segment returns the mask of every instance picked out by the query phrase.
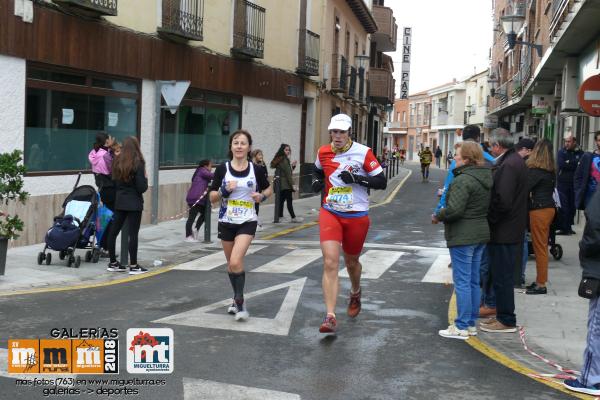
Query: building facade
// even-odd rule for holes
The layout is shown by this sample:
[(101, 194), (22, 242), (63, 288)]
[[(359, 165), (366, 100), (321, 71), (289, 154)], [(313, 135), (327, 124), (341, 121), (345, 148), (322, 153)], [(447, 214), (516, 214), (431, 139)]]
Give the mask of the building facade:
[(417, 161), (419, 151), (427, 146), (431, 146), (430, 140), (431, 114), (431, 98), (426, 90), (418, 93), (413, 94), (408, 96), (408, 133), (407, 135), (408, 143), (406, 159), (410, 161)]
[(429, 90), (428, 93), (431, 97), (432, 108), (431, 127), (431, 136), (437, 137), (437, 145), (439, 145), (444, 155), (448, 154), (450, 150), (454, 153), (454, 144), (462, 140), (462, 130), (465, 125), (466, 93), (466, 81), (458, 82), (456, 80), (445, 85)]
[[(600, 2), (591, 0), (544, 0), (518, 1), (496, 0), (493, 4), (494, 18), (497, 22), (494, 34), (490, 72), (491, 89), (490, 114), (498, 119), (498, 124), (511, 130), (516, 140), (522, 136), (537, 138), (545, 137), (553, 141), (556, 148), (562, 145), (563, 136), (573, 134), (584, 149), (590, 149), (593, 145), (592, 133), (600, 128), (599, 118), (584, 113), (577, 98), (579, 89), (585, 80), (600, 73)], [(517, 15), (524, 18), (524, 23), (517, 33), (517, 40), (535, 44), (538, 48), (517, 43), (512, 50), (500, 25), (500, 18), (506, 15)]]
[(388, 121), (384, 130), (384, 135), (385, 139), (384, 146), (390, 149), (396, 148), (406, 150), (408, 147), (408, 129), (409, 107), (409, 103), (408, 99), (396, 99), (394, 103), (393, 111), (388, 114)]

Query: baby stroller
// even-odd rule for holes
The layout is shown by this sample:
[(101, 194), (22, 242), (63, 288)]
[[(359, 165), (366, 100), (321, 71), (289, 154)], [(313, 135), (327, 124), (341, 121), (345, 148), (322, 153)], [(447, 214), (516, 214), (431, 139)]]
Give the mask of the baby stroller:
[[(556, 242), (556, 232), (558, 227), (558, 223), (559, 207), (556, 208), (555, 216), (550, 226), (549, 233), (548, 241), (549, 251), (555, 260), (560, 260), (563, 255), (563, 249), (561, 245)], [(528, 255), (534, 254), (532, 241), (531, 238), (531, 233), (527, 231), (528, 251)]]
[(46, 265), (51, 265), (52, 254), (46, 250), (58, 251), (60, 260), (67, 258), (68, 267), (80, 268), (81, 256), (75, 254), (75, 249), (89, 249), (85, 255), (85, 261), (97, 262), (100, 256), (100, 249), (95, 246), (95, 239), (96, 223), (95, 218), (98, 205), (98, 195), (94, 187), (87, 185), (77, 187), (82, 173), (80, 173), (73, 190), (67, 197), (63, 203), (63, 211), (59, 216), (55, 217), (53, 226), (47, 232), (45, 238), (45, 246), (42, 252), (38, 253), (37, 261), (40, 266), (45, 261)]

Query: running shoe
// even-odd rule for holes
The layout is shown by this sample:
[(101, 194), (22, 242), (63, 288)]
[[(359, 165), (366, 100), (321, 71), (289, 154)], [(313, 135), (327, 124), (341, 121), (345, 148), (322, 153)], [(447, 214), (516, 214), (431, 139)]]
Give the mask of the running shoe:
[(141, 265), (137, 265), (135, 266), (130, 266), (129, 270), (129, 274), (132, 275), (142, 274), (147, 272), (149, 271), (145, 268), (140, 266)]
[(331, 333), (335, 332), (337, 326), (337, 322), (335, 316), (330, 314), (327, 314), (322, 323), (320, 326), (319, 331), (321, 333)]
[(125, 272), (127, 271), (127, 267), (126, 266), (122, 266), (117, 260), (117, 262), (111, 263), (110, 262), (106, 270), (113, 272)]
[(347, 314), (352, 318), (356, 317), (360, 312), (361, 310), (361, 289), (356, 293), (354, 293), (350, 292), (350, 296), (349, 303), (347, 310)]
[(461, 329), (457, 328), (454, 324), (450, 325), (449, 325), (447, 329), (441, 330), (438, 331), (439, 335), (443, 337), (455, 339), (465, 340), (469, 338), (469, 331), (466, 329)]
[(246, 308), (245, 303), (241, 303), (243, 304), (237, 304), (238, 311), (235, 315), (235, 320), (238, 321), (244, 321), (248, 320), (249, 316), (249, 313)]
[(231, 305), (228, 308), (227, 312), (232, 315), (234, 315), (238, 313), (238, 307), (235, 301), (233, 301)]
[(188, 236), (184, 239), (185, 242), (192, 243), (196, 243), (199, 241), (192, 235)]
[(568, 389), (576, 392), (583, 393), (594, 396), (600, 395), (600, 384), (596, 384), (591, 386), (585, 386), (577, 379), (568, 379), (563, 381), (563, 385)]

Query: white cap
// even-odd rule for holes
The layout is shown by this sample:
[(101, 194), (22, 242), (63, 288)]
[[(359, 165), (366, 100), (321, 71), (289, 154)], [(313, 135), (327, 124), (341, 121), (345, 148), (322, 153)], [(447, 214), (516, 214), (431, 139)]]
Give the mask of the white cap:
[(332, 117), (330, 123), (328, 127), (328, 130), (339, 130), (346, 131), (352, 127), (352, 122), (351, 117), (345, 114), (337, 114)]

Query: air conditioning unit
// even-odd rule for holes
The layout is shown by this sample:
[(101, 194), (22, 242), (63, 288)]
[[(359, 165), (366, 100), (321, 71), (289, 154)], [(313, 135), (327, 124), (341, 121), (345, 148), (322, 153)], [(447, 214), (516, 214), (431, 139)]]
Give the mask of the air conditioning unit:
[(579, 106), (577, 98), (578, 87), (578, 67), (577, 58), (572, 57), (567, 59), (563, 68), (561, 98), (561, 107), (562, 111), (579, 111)]

